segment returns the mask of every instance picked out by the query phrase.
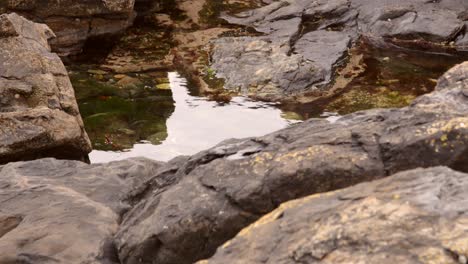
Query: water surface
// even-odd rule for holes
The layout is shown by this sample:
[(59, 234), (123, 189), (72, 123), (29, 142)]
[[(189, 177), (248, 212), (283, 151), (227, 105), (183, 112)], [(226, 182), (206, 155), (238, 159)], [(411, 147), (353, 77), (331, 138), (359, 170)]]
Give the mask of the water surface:
[[(434, 53), (391, 47), (382, 48), (374, 46), (364, 41), (358, 45), (352, 52), (353, 56), (362, 56), (358, 69), (358, 74), (339, 92), (330, 97), (323, 97), (310, 103), (285, 105), (282, 109), (297, 112), (306, 119), (319, 116), (324, 112), (335, 112), (343, 115), (362, 110), (378, 108), (399, 108), (409, 105), (416, 97), (433, 91), (437, 83), (437, 79), (453, 66), (464, 61), (468, 60), (468, 52)], [(351, 72), (342, 72), (345, 76)]]
[(165, 161), (180, 155), (191, 155), (211, 147), (226, 139), (260, 136), (282, 129), (293, 123), (313, 117), (324, 117), (332, 121), (338, 116), (362, 110), (376, 108), (404, 107), (418, 96), (432, 91), (441, 75), (455, 64), (468, 59), (468, 53), (434, 53), (420, 52), (403, 49), (382, 49), (363, 43), (352, 52), (354, 58), (362, 58), (353, 67), (338, 69), (339, 76), (353, 75), (339, 93), (304, 104), (297, 103), (280, 105), (253, 101), (244, 97), (234, 97), (228, 104), (209, 100), (198, 93), (196, 87), (187, 83), (186, 79), (175, 73), (156, 72), (127, 74), (125, 79), (109, 72), (97, 71), (94, 66), (81, 67), (75, 70), (71, 67), (71, 76), (86, 129), (95, 149), (90, 155), (91, 162), (105, 162), (139, 156)]
[(180, 155), (191, 155), (205, 149), (209, 148), (226, 139), (259, 136), (284, 128), (297, 121), (285, 119), (283, 113), (272, 103), (256, 102), (243, 97), (234, 97), (230, 103), (222, 104), (214, 101), (210, 101), (203, 97), (198, 97), (190, 95), (186, 79), (173, 71), (169, 76), (170, 87), (172, 91), (172, 98), (175, 103), (175, 110), (166, 121), (167, 137), (158, 145), (146, 140), (142, 140), (133, 145), (133, 147), (122, 151), (96, 150), (90, 153), (90, 158), (93, 163), (107, 162), (132, 157), (142, 156), (162, 161), (166, 161)]

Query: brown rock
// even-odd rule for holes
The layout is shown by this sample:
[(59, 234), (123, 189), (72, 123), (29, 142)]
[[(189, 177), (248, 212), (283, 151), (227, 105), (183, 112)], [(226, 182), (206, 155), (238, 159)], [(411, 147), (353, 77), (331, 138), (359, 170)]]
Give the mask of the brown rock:
[(112, 244), (112, 238), (118, 227), (120, 214), (130, 206), (123, 201), (127, 193), (133, 189), (135, 185), (151, 177), (162, 164), (151, 160), (140, 158), (105, 164), (90, 165), (76, 161), (62, 161), (49, 158), (26, 162), (11, 163), (0, 168), (0, 263), (68, 263), (72, 264), (97, 263), (114, 264), (119, 262)]
[(31, 22), (15, 14), (0, 15), (0, 60), (0, 164), (12, 161), (33, 159), (43, 157), (52, 157), (82, 160), (87, 161), (87, 155), (91, 150), (91, 146), (80, 116), (73, 89), (64, 66), (59, 57), (55, 54), (50, 52), (50, 48), (47, 42), (53, 35), (52, 31), (45, 25)]
[(46, 23), (55, 33), (57, 37), (51, 41), (52, 49), (61, 56), (66, 56), (80, 53), (83, 46), (88, 39), (94, 37), (99, 37), (114, 36), (121, 33), (132, 24), (135, 15), (133, 10), (134, 0), (122, 0), (74, 1), (70, 0), (60, 1), (47, 1), (34, 0), (30, 1), (8, 1), (2, 5), (8, 11), (17, 12), (37, 22)]

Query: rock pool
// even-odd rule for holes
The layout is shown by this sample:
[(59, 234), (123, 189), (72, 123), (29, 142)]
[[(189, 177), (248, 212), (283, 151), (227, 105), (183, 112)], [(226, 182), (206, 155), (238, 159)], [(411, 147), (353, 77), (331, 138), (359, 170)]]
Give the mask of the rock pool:
[[(219, 103), (215, 101), (210, 101), (206, 98), (191, 95), (186, 79), (175, 72), (169, 72), (168, 77), (173, 98), (167, 96), (165, 100), (156, 100), (149, 103), (141, 98), (137, 99), (109, 98), (98, 98), (99, 104), (104, 104), (110, 100), (129, 101), (130, 107), (127, 103), (113, 105), (128, 107), (122, 111), (134, 111), (139, 107), (131, 102), (139, 101), (147, 106), (141, 106), (139, 111), (158, 109), (162, 112), (150, 114), (138, 113), (142, 120), (133, 120), (134, 125), (130, 128), (116, 128), (107, 131), (104, 141), (100, 139), (98, 134), (90, 133), (94, 148), (90, 155), (91, 163), (99, 163), (139, 156), (143, 156), (157, 160), (166, 161), (180, 155), (190, 155), (213, 146), (226, 139), (259, 136), (278, 130), (298, 121), (286, 118), (285, 113), (278, 109), (275, 104), (253, 101), (244, 97), (234, 97), (230, 103)], [(113, 115), (106, 113), (98, 113), (89, 111), (89, 100), (82, 100), (80, 104), (85, 123), (89, 124), (89, 119), (101, 115)], [(153, 135), (145, 135), (143, 127), (134, 126), (140, 123), (149, 123), (145, 119), (152, 118), (152, 122), (160, 123), (160, 131), (155, 130)], [(127, 134), (136, 141), (132, 147), (119, 150), (117, 138), (121, 134)], [(175, 111), (167, 117), (167, 121), (162, 119), (166, 113), (171, 111), (171, 105), (174, 100)], [(131, 137), (135, 134), (143, 135), (143, 137)], [(99, 110), (99, 107), (94, 107), (93, 110)], [(95, 129), (88, 128), (89, 132)], [(112, 145), (118, 148), (113, 150)], [(114, 130), (116, 135), (111, 134)]]

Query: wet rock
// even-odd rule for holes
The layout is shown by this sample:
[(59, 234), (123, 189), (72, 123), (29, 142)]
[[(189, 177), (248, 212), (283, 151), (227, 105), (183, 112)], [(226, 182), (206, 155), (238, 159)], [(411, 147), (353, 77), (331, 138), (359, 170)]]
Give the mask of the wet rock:
[(143, 62), (135, 64), (130, 61), (124, 61), (122, 60), (117, 63), (107, 64), (100, 66), (106, 70), (112, 71), (119, 74), (136, 73), (155, 71), (167, 71), (170, 67), (170, 63), (163, 61), (158, 61), (154, 63)]
[[(302, 96), (319, 96), (328, 89), (335, 76), (334, 69), (344, 64), (348, 55), (348, 47), (357, 42), (362, 36), (379, 46), (388, 43), (424, 50), (429, 50), (444, 47), (461, 50), (466, 49), (466, 30), (465, 13), (468, 8), (467, 3), (455, 0), (441, 1), (428, 1), (410, 0), (403, 3), (397, 0), (321, 0), (317, 1), (297, 0), (282, 0), (272, 2), (268, 5), (232, 16), (224, 15), (223, 18), (229, 22), (254, 29), (262, 35), (248, 38), (227, 37), (214, 41), (211, 65), (217, 77), (225, 79), (226, 89), (239, 90), (254, 97), (269, 100), (287, 100)], [(267, 50), (249, 52), (250, 48), (261, 41)]]
[[(216, 73), (216, 77), (226, 79), (225, 87), (234, 89), (238, 86), (242, 92), (254, 94), (259, 97), (274, 100), (278, 99), (278, 94), (287, 94), (291, 95), (317, 89), (314, 85), (329, 81), (332, 73), (332, 65), (336, 63), (343, 57), (343, 53), (347, 51), (350, 41), (350, 37), (339, 33), (324, 31), (316, 31), (307, 34), (297, 42), (293, 50), (287, 51), (284, 46), (276, 44), (271, 39), (254, 38), (248, 37), (240, 38), (222, 39), (214, 42), (215, 48), (212, 58), (214, 62), (211, 66), (215, 69), (223, 69)], [(327, 49), (330, 53), (322, 53)]]
[(116, 83), (118, 86), (125, 87), (136, 87), (143, 84), (142, 83), (138, 78), (136, 78), (128, 76), (126, 76), (122, 78)]
[(134, 186), (151, 177), (159, 168), (163, 164), (145, 159), (134, 159), (105, 164), (90, 165), (76, 161), (61, 161), (49, 158), (34, 161), (13, 163), (0, 167), (0, 249), (0, 263), (119, 263), (115, 250), (112, 243), (112, 238), (118, 227), (121, 212), (128, 209), (128, 205), (124, 201), (126, 194), (133, 190)]
[[(283, 51), (281, 46), (272, 44), (270, 40), (254, 39), (248, 37), (243, 38), (222, 39), (214, 43), (218, 47), (213, 54), (214, 63), (210, 66), (219, 71), (215, 73), (217, 78), (223, 78), (226, 80), (225, 87), (239, 89), (245, 93), (249, 92), (268, 97), (269, 94), (275, 95), (275, 91), (280, 87), (290, 90), (304, 89), (314, 83), (320, 81), (321, 77), (321, 73), (319, 69), (316, 70), (312, 65), (299, 56), (295, 55), (289, 56)], [(290, 84), (290, 78), (295, 78), (294, 83)], [(239, 64), (242, 65), (242, 70), (238, 68)], [(248, 79), (249, 83), (244, 82)]]
[(171, 18), (170, 15), (166, 14), (158, 14), (154, 15), (154, 18), (158, 24), (159, 25), (160, 25), (163, 27), (167, 27), (169, 28), (174, 26), (174, 22)]
[(447, 77), (455, 72), (468, 68), (468, 63), (463, 63), (441, 79), (437, 91), (417, 99), (411, 106), (400, 109), (381, 109), (365, 111), (345, 116), (333, 122), (321, 119), (313, 119), (263, 137), (237, 140), (228, 140), (211, 149), (192, 156), (175, 170), (163, 177), (173, 179), (173, 183), (160, 188), (158, 183), (135, 195), (136, 206), (126, 215), (115, 240), (121, 261), (125, 263), (189, 263), (211, 256), (222, 243), (237, 234), (241, 229), (286, 201), (317, 193), (339, 189), (358, 183), (388, 176), (397, 172), (416, 168), (443, 165), (468, 173), (468, 117), (468, 98), (463, 93), (465, 83), (455, 87), (452, 82), (443, 79), (458, 80), (457, 76)]
[(468, 245), (466, 241), (468, 220), (467, 210), (468, 192), (468, 175), (443, 167), (428, 168), (402, 172), (382, 180), (362, 184), (339, 191), (315, 195), (283, 204), (274, 211), (240, 232), (236, 237), (219, 248), (211, 259), (197, 263), (201, 264), (229, 263), (234, 264), (247, 263), (251, 264), (262, 263), (352, 263), (465, 263), (468, 255)]
[(15, 14), (0, 15), (0, 164), (12, 161), (33, 159), (43, 157), (53, 157), (69, 159), (87, 160), (91, 147), (80, 116), (73, 89), (66, 70), (59, 57), (50, 51), (47, 41), (55, 35), (46, 25), (33, 23)]
[(133, 7), (134, 5), (134, 0), (124, 0), (110, 1), (106, 0), (92, 1), (74, 1), (70, 0), (62, 1), (34, 1), (7, 1), (2, 4), (7, 11), (19, 13), (37, 22), (45, 23), (54, 31), (57, 36), (51, 42), (53, 50), (62, 56), (66, 56), (80, 53), (87, 39), (94, 37), (106, 37), (116, 35), (122, 33), (126, 28), (132, 24), (134, 17)]

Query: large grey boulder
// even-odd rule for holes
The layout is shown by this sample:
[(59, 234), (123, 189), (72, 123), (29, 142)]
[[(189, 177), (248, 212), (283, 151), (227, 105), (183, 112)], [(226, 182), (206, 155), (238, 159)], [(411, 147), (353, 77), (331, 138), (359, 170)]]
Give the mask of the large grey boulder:
[(238, 264), (335, 263), (445, 263), (458, 264), (467, 262), (468, 252), (468, 243), (466, 239), (468, 232), (468, 174), (457, 172), (445, 167), (436, 167), (428, 169), (419, 169), (402, 172), (382, 180), (362, 184), (339, 191), (315, 195), (283, 204), (274, 211), (240, 232), (237, 236), (220, 247), (211, 259), (198, 262), (198, 264)]
[(80, 116), (73, 89), (66, 70), (62, 62), (58, 56), (50, 51), (48, 40), (54, 37), (53, 33), (46, 25), (33, 23), (16, 14), (2, 14), (0, 18), (0, 164), (12, 161), (34, 159), (42, 157), (54, 157), (87, 161), (91, 146)]
[(133, 194), (134, 208), (125, 216), (115, 241), (121, 261), (125, 263), (189, 263), (211, 256), (218, 246), (238, 233), (241, 229), (286, 201), (314, 194), (338, 189), (362, 182), (380, 178), (405, 170), (443, 165), (468, 173), (468, 88), (466, 80), (468, 66), (467, 62), (454, 68), (441, 78), (437, 91), (419, 98), (410, 106), (400, 109), (379, 109), (359, 112), (340, 118), (336, 122), (314, 119), (262, 137), (227, 141), (211, 149), (192, 156), (159, 176), (155, 175), (153, 184)]
[(76, 161), (62, 161), (49, 158), (33, 161), (12, 163), (0, 167), (0, 263), (68, 263), (72, 264), (95, 263), (119, 263), (112, 240), (120, 221), (120, 214), (130, 206), (125, 203), (126, 196), (136, 185), (140, 184), (155, 174), (162, 164), (145, 159), (134, 159), (105, 164), (90, 165)]
[(292, 51), (288, 51), (288, 44), (281, 42), (277, 43), (268, 38), (245, 37), (241, 38), (222, 38), (213, 42), (216, 47), (212, 55), (213, 69), (223, 69), (217, 71), (217, 77), (225, 79), (225, 88), (238, 87), (241, 92), (263, 99), (272, 100), (278, 99), (277, 90), (280, 86), (284, 94), (296, 94), (308, 92), (313, 92), (317, 89), (315, 85), (329, 82), (332, 74), (332, 66), (342, 59), (344, 54), (348, 49), (352, 38), (348, 35), (344, 35), (329, 31), (315, 31), (304, 35), (296, 44)]
[(132, 24), (135, 15), (133, 10), (134, 4), (134, 0), (103, 0), (91, 1), (57, 0), (51, 1), (29, 0), (27, 1), (1, 1), (0, 6), (0, 12), (3, 7), (4, 12), (17, 12), (36, 22), (45, 23), (54, 31), (57, 36), (51, 43), (53, 50), (62, 56), (66, 56), (80, 53), (83, 46), (87, 39), (94, 37), (103, 37), (116, 35), (121, 33)]
[(376, 44), (390, 43), (396, 45), (430, 51), (443, 46), (448, 49), (467, 50), (467, 35), (466, 31), (468, 2), (457, 0), (431, 1), (411, 0), (406, 1), (394, 0), (279, 0), (254, 10), (250, 10), (233, 16), (223, 15), (228, 22), (255, 29), (261, 35), (250, 37), (226, 37), (213, 41), (211, 66), (217, 77), (225, 79), (225, 88), (240, 91), (253, 97), (269, 100), (289, 100), (299, 96), (320, 95), (326, 91), (335, 75), (334, 69), (345, 64), (349, 48), (362, 37)]

